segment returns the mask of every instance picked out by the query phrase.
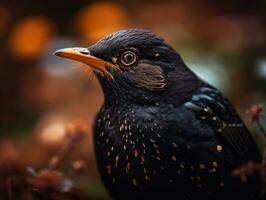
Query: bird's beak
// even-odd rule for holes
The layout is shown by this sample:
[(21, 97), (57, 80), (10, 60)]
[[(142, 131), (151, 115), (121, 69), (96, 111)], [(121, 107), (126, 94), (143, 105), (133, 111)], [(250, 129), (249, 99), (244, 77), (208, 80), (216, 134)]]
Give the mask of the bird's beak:
[(91, 55), (89, 50), (86, 48), (76, 47), (72, 47), (74, 48), (68, 48), (60, 49), (54, 52), (54, 55), (78, 61), (88, 65), (88, 66), (92, 67), (92, 69), (104, 74), (110, 76), (110, 72), (107, 71), (107, 68), (112, 68), (116, 69), (118, 67), (112, 63), (101, 59)]

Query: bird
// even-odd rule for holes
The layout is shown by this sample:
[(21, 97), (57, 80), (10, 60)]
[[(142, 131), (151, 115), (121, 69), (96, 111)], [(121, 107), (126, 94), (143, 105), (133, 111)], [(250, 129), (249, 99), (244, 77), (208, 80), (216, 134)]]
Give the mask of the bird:
[(258, 174), (251, 175), (245, 183), (232, 175), (232, 170), (250, 161), (259, 162), (261, 158), (261, 154), (249, 131), (230, 101), (217, 89), (197, 76), (185, 63), (178, 52), (161, 37), (151, 31), (140, 29), (126, 29), (108, 35), (89, 47), (75, 47), (59, 49), (54, 54), (61, 57), (81, 62), (90, 67), (100, 83), (104, 96), (104, 102), (96, 115), (93, 130), (94, 146), (98, 168), (102, 180), (111, 198), (116, 200), (135, 199), (179, 199), (218, 199), (222, 200), (235, 198), (247, 200), (259, 199), (260, 177)]

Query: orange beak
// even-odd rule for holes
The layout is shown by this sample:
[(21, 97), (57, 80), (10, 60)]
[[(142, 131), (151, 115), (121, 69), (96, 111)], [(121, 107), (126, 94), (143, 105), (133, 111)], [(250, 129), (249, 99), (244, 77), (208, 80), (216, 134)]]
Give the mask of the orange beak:
[(66, 48), (57, 50), (54, 54), (55, 55), (66, 58), (81, 62), (88, 65), (88, 66), (92, 67), (92, 69), (104, 75), (112, 76), (108, 70), (107, 72), (107, 68), (111, 68), (118, 69), (118, 67), (112, 63), (108, 62), (94, 56), (90, 55), (90, 53), (88, 49), (86, 48), (76, 47), (72, 47), (74, 48)]

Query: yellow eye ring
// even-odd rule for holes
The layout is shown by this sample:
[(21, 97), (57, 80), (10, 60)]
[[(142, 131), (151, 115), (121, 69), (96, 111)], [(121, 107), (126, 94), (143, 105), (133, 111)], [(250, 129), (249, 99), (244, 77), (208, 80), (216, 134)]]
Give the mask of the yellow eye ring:
[(126, 66), (127, 66), (131, 65), (135, 63), (137, 59), (137, 57), (135, 53), (131, 51), (126, 51), (123, 53), (122, 54), (120, 58), (122, 59), (120, 59), (122, 63)]

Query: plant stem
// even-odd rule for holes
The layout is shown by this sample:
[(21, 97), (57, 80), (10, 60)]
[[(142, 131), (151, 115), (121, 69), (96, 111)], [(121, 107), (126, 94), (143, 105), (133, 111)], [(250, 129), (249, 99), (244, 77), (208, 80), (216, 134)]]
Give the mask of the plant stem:
[(256, 120), (256, 122), (261, 132), (263, 133), (264, 137), (266, 137), (266, 132), (264, 128), (260, 122), (260, 120)]

